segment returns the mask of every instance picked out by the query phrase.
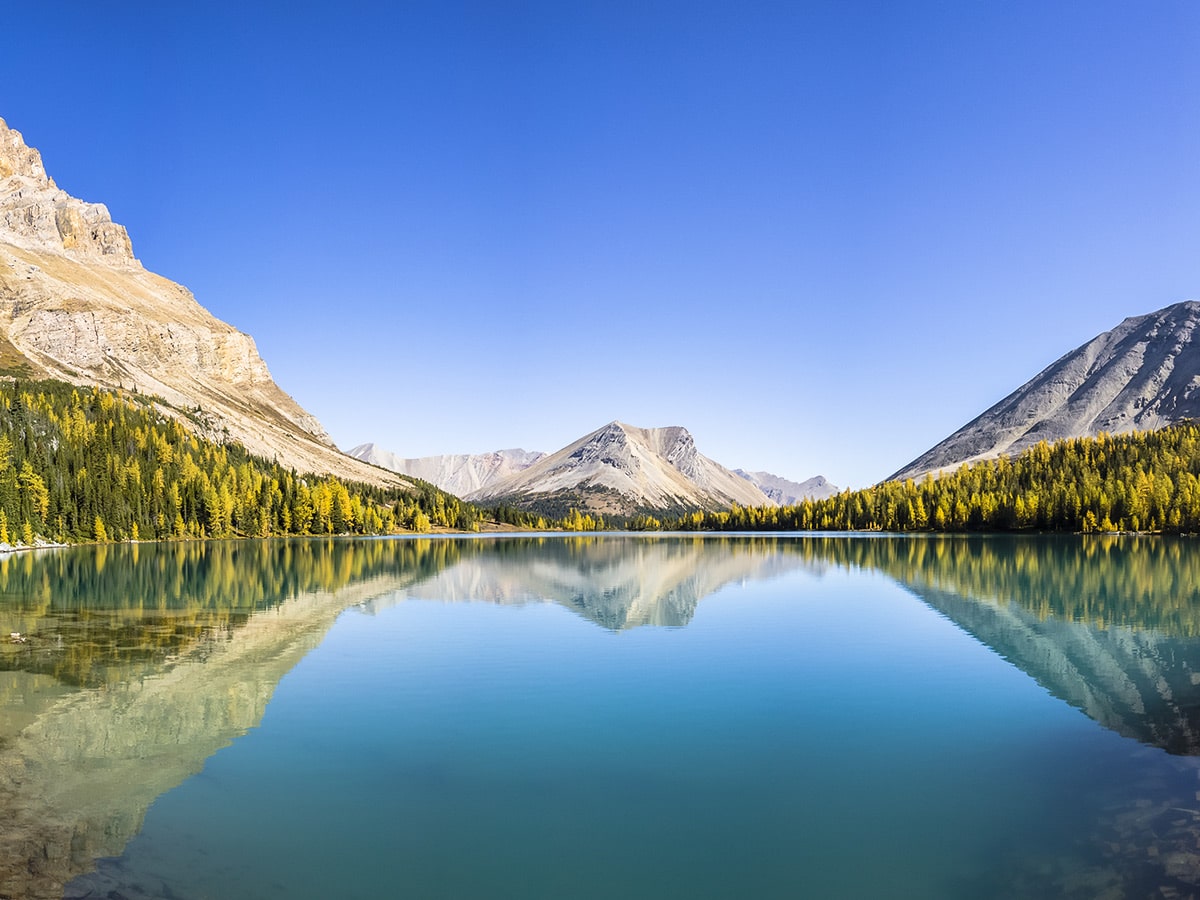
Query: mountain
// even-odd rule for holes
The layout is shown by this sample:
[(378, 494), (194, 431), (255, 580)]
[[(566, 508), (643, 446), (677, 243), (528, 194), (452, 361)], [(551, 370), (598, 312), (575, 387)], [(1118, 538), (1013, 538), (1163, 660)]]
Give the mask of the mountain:
[(1200, 317), (1200, 301), (1185, 301), (1143, 316), (1132, 317), (1060, 358), (1021, 387), (890, 477), (894, 479), (914, 478), (970, 462), (1018, 452), (1040, 442), (1107, 433), (1157, 429), (1181, 419), (1200, 417), (1200, 343), (1192, 342)]
[(793, 505), (808, 499), (818, 500), (833, 496), (840, 490), (823, 476), (817, 476), (798, 483), (766, 472), (749, 472), (736, 468), (733, 473), (756, 485), (766, 496), (777, 504), (783, 506)]
[(205, 437), (241, 441), (251, 452), (304, 472), (326, 473), (370, 483), (394, 483), (399, 480), (338, 452), (316, 418), (304, 410), (274, 382), (251, 337), (210, 315), (185, 288), (146, 270), (135, 257), (126, 228), (113, 222), (105, 205), (82, 202), (59, 189), (44, 169), (40, 154), (0, 119), (0, 376), (57, 379), (77, 384), (129, 390), (161, 398), (164, 411), (187, 420)]
[[(488, 495), (485, 490), (495, 482), (528, 468), (545, 457), (545, 452), (511, 449), (479, 454), (459, 454), (412, 458), (403, 458), (373, 443), (364, 443), (348, 451), (350, 456), (404, 475), (422, 479), (460, 497)], [(822, 499), (838, 493), (838, 488), (821, 475), (798, 483), (766, 472), (748, 472), (739, 468), (731, 472), (756, 486), (771, 501), (778, 505), (792, 505), (807, 499)]]
[(690, 432), (679, 426), (645, 429), (613, 421), (521, 471), (491, 483), (465, 498), (484, 503), (509, 503), (561, 516), (571, 507), (607, 515), (631, 515), (643, 512), (679, 512), (699, 508), (724, 508), (734, 504), (761, 506), (774, 504), (759, 488), (699, 453)]
[(461, 454), (411, 458), (402, 458), (372, 443), (364, 443), (348, 451), (350, 456), (397, 473), (421, 479), (459, 497), (476, 492), (497, 480), (523, 470), (544, 457), (544, 452), (510, 449), (481, 454)]

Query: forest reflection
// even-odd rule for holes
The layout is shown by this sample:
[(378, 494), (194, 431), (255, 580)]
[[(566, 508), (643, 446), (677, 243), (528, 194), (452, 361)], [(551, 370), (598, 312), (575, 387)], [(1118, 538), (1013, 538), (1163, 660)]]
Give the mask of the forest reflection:
[(460, 542), (423, 540), (403, 541), (299, 539), (250, 541), (191, 541), (179, 543), (104, 545), (0, 556), (0, 631), (21, 633), (27, 640), (0, 653), (0, 671), (14, 668), (51, 675), (63, 683), (93, 687), (125, 679), (129, 664), (163, 662), (200, 642), (216, 639), (245, 624), (250, 616), (290, 598), (319, 592), (330, 593), (379, 576), (404, 573), (417, 580), (459, 559)]
[[(505, 603), (554, 602), (604, 629), (689, 625), (702, 601), (732, 584), (777, 578), (791, 573), (876, 572), (884, 575), (1096, 721), (1119, 733), (1177, 754), (1200, 754), (1200, 555), (1189, 537), (1059, 537), (820, 535), (608, 535), (385, 539), (298, 539), (97, 546), (0, 556), (0, 634), (19, 632), (25, 643), (0, 642), (0, 817), (0, 895), (34, 896), (124, 845), (154, 797), (197, 770), (212, 753), (258, 723), (280, 678), (320, 641), (346, 607), (371, 611), (411, 599)], [(50, 866), (43, 849), (62, 846), (72, 849)], [(42, 803), (16, 802), (35, 794)]]
[[(0, 556), (0, 633), (20, 632), (29, 642), (2, 648), (0, 670), (16, 668), (50, 675), (66, 685), (97, 686), (127, 677), (127, 665), (158, 663), (243, 625), (250, 616), (290, 598), (317, 592), (330, 593), (378, 577), (400, 578), (413, 594), (446, 600), (555, 601), (606, 628), (688, 624), (700, 600), (732, 580), (770, 578), (792, 568), (874, 570), (914, 590), (937, 590), (976, 600), (1014, 602), (1039, 619), (1153, 630), (1174, 637), (1200, 637), (1200, 557), (1192, 538), (1119, 536), (645, 536), (597, 535), (468, 539), (307, 539), (106, 545)], [(481, 565), (460, 568), (469, 559)]]
[(953, 592), (970, 599), (1013, 602), (1042, 619), (1052, 618), (1104, 628), (1112, 625), (1155, 630), (1176, 637), (1200, 636), (1200, 546), (1193, 537), (1108, 535), (1104, 536), (904, 536), (815, 537), (795, 539), (794, 550), (812, 562), (879, 571), (902, 584)]
[(1200, 755), (1200, 561), (1193, 538), (1178, 537), (1118, 536), (1054, 537), (941, 537), (819, 538), (797, 544), (797, 550), (825, 563), (882, 572), (1057, 696), (1110, 730), (1176, 755)]

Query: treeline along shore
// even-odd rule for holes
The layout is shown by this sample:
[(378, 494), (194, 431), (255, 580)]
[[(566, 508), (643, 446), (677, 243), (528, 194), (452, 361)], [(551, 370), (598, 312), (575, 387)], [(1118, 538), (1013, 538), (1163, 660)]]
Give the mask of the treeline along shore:
[(637, 531), (1148, 532), (1200, 533), (1200, 426), (1194, 421), (1179, 422), (1160, 430), (1041, 443), (1012, 458), (1002, 457), (916, 480), (892, 481), (790, 506), (703, 510), (659, 518), (649, 514), (604, 519), (572, 509), (563, 519), (550, 519), (512, 506), (483, 509), (414, 478), (409, 486), (388, 488), (348, 482), (329, 475), (305, 475), (249, 453), (239, 444), (207, 441), (150, 397), (49, 381), (0, 381), (0, 544), (31, 546), (44, 541), (63, 543), (338, 534), (377, 535), (438, 530), (473, 531), (496, 526), (584, 531), (616, 528)]
[[(296, 535), (421, 533), (440, 528), (473, 532), (506, 511), (487, 512), (420, 480), (410, 479), (411, 487), (384, 488), (344, 481), (329, 475), (302, 475), (275, 462), (250, 455), (240, 444), (208, 441), (159, 408), (154, 398), (49, 381), (0, 381), (0, 543), (32, 545), (41, 540), (65, 543)], [(529, 525), (529, 515), (512, 509), (503, 521), (512, 525)]]

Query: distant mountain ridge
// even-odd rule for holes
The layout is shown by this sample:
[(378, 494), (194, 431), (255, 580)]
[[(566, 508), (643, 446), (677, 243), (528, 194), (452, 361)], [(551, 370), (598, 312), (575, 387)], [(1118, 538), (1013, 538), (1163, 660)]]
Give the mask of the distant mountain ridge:
[(319, 422), (274, 382), (251, 337), (214, 317), (183, 287), (144, 269), (135, 257), (126, 228), (113, 222), (105, 205), (83, 202), (60, 190), (46, 172), (40, 155), (0, 118), (0, 376), (57, 379), (81, 385), (130, 390), (162, 398), (167, 412), (214, 440), (236, 440), (258, 455), (303, 472), (327, 473), (363, 482), (397, 484), (400, 480), (338, 452)]
[(1200, 343), (1195, 340), (1200, 318), (1200, 301), (1184, 301), (1145, 315), (1127, 318), (1115, 328), (1101, 334), (1060, 358), (1018, 389), (891, 476), (889, 480), (910, 478), (1005, 454), (1015, 454), (1042, 441), (1142, 430), (1155, 430), (1182, 419), (1200, 418)]
[(794, 505), (808, 499), (817, 500), (833, 496), (839, 492), (838, 487), (829, 482), (824, 476), (816, 476), (801, 482), (796, 482), (765, 472), (747, 472), (741, 469), (734, 469), (733, 473), (756, 485), (770, 499), (780, 506)]
[(497, 480), (523, 470), (544, 457), (544, 452), (510, 449), (481, 454), (461, 454), (411, 458), (403, 458), (372, 443), (364, 443), (348, 451), (350, 456), (395, 472), (427, 481), (459, 497), (465, 497), (476, 492)]

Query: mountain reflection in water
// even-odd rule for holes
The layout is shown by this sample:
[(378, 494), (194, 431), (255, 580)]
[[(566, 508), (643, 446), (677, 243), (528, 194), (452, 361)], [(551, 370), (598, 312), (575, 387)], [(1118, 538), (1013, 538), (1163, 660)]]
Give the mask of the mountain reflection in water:
[(940, 538), (817, 539), (811, 553), (825, 560), (883, 572), (1065, 701), (1112, 731), (1174, 754), (1200, 755), (1200, 558), (1192, 539), (1137, 536), (1093, 537), (962, 537)]
[(324, 539), (108, 546), (0, 557), (0, 633), (21, 632), (29, 642), (0, 645), (0, 880), (0, 896), (61, 897), (62, 885), (103, 856), (116, 855), (137, 831), (153, 798), (200, 770), (208, 757), (259, 722), (279, 680), (322, 638), (341, 612), (351, 606), (369, 611), (412, 599), (509, 603), (556, 602), (606, 629), (688, 625), (703, 598), (734, 582), (774, 578), (793, 570), (854, 569), (885, 574), (1037, 680), (1047, 690), (1121, 734), (1177, 754), (1200, 754), (1200, 558), (1188, 539), (1116, 537), (1066, 538), (818, 536), (606, 536), (352, 540)]
[(617, 631), (644, 625), (682, 627), (691, 622), (700, 601), (729, 583), (772, 578), (805, 563), (791, 552), (790, 543), (776, 539), (607, 535), (576, 537), (528, 538), (463, 542), (461, 564), (449, 566), (403, 592), (405, 597), (450, 601), (484, 601), (505, 604), (552, 601), (605, 628)]
[(56, 897), (68, 879), (91, 868), (97, 857), (116, 855), (139, 829), (150, 802), (200, 769), (208, 757), (259, 722), (277, 682), (320, 640), (342, 610), (426, 576), (426, 566), (441, 566), (454, 547), (446, 542), (259, 541), (80, 548), (0, 557), (0, 631), (26, 634), (27, 643), (0, 645), (0, 860), (0, 897)]

